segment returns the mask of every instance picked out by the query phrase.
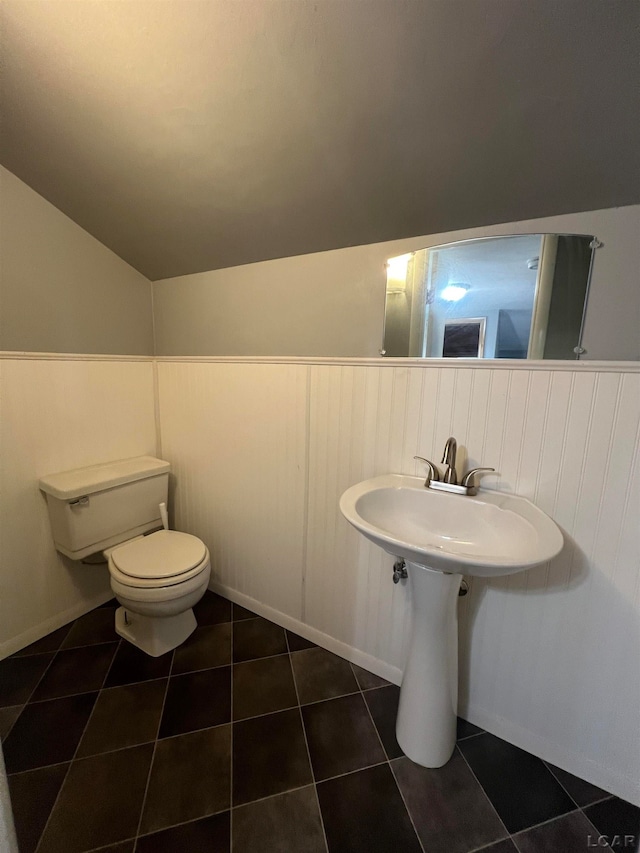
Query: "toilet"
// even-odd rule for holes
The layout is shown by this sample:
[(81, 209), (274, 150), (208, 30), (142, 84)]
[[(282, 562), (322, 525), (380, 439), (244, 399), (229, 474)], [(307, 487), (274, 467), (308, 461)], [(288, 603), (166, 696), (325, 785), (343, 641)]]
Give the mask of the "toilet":
[(116, 610), (115, 629), (119, 635), (151, 656), (156, 657), (179, 646), (198, 627), (192, 608), (204, 596), (210, 577), (210, 555), (204, 543), (196, 536), (167, 529), (166, 507), (170, 464), (154, 457), (143, 456), (50, 475), (42, 478), (39, 484), (46, 497), (55, 547), (61, 553), (77, 561), (101, 552), (107, 561), (112, 591), (121, 606)]

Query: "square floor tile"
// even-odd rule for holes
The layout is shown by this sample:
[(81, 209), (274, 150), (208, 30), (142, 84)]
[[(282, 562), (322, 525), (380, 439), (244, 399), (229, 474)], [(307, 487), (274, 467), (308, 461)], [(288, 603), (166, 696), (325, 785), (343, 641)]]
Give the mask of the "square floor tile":
[(302, 707), (302, 712), (313, 769), (316, 780), (325, 779), (384, 761), (386, 757), (362, 696), (358, 693)]
[(169, 682), (160, 729), (159, 737), (164, 738), (230, 722), (231, 718), (231, 667), (221, 667), (213, 669), (194, 672), (172, 677)]
[(12, 773), (72, 760), (98, 694), (89, 693), (48, 701), (29, 704), (23, 710), (3, 745), (7, 773)]
[(232, 615), (233, 621), (240, 621), (248, 619), (256, 618), (258, 614), (235, 603), (232, 603)]
[(0, 741), (4, 741), (8, 735), (24, 706), (22, 705), (0, 707)]
[(233, 812), (233, 853), (295, 853), (325, 853), (324, 836), (316, 794), (313, 785), (294, 791), (288, 792), (236, 808)]
[(175, 651), (172, 675), (222, 666), (231, 665), (231, 622), (197, 628), (189, 638), (179, 647)]
[(69, 767), (69, 763), (65, 763), (8, 776), (11, 802), (16, 832), (20, 853), (34, 853)]
[[(149, 744), (73, 761), (39, 846), (39, 853), (80, 853), (95, 847), (114, 843), (135, 836), (153, 753), (153, 745)], [(87, 797), (91, 792), (90, 808), (87, 808)]]
[(224, 725), (218, 727), (170, 738), (157, 743), (141, 825), (141, 833), (145, 834), (210, 815), (228, 809), (230, 805), (231, 763), (231, 725)]
[(118, 843), (107, 847), (102, 847), (99, 849), (99, 853), (134, 853), (135, 843), (135, 838), (127, 841)]
[(282, 655), (274, 657), (266, 658), (237, 664), (233, 668), (233, 719), (238, 720), (297, 706), (297, 698), (289, 655)]
[(329, 853), (413, 853), (423, 853), (388, 763), (319, 783), (317, 789), (327, 840)]
[(445, 766), (435, 769), (430, 769), (417, 765), (405, 757), (393, 761), (391, 766), (423, 847), (431, 853), (466, 853), (503, 838), (508, 834), (483, 790), (460, 754), (455, 754)]
[(360, 691), (349, 662), (320, 647), (315, 647), (290, 654), (301, 705)]
[(154, 741), (157, 735), (165, 694), (167, 680), (163, 679), (129, 685), (103, 690), (99, 695), (78, 750), (78, 757), (84, 757), (104, 752)]
[(77, 619), (61, 644), (61, 648), (69, 648), (95, 644), (120, 641), (115, 629), (115, 614), (113, 608), (98, 608)]
[(116, 651), (117, 643), (109, 643), (59, 651), (41, 680), (32, 697), (32, 701), (57, 698), (74, 694), (90, 692), (101, 688)]
[(602, 851), (603, 847), (597, 844), (597, 835), (593, 827), (581, 812), (576, 811), (547, 823), (520, 833), (515, 836), (514, 840), (520, 853), (577, 853), (588, 853), (589, 848)]
[(548, 769), (540, 759), (488, 733), (460, 741), (458, 746), (487, 794), (510, 834), (561, 815), (574, 809), (575, 805)]
[(228, 600), (209, 590), (207, 590), (202, 598), (193, 608), (194, 613), (198, 626), (210, 625), (219, 623), (230, 622), (232, 618), (231, 602)]
[(238, 805), (296, 788), (305, 786), (313, 781), (299, 712), (297, 708), (234, 723), (233, 729), (233, 804)]
[(151, 657), (127, 641), (123, 641), (118, 648), (110, 669), (104, 687), (110, 687), (160, 678), (167, 677), (170, 673), (173, 656), (173, 651), (168, 652), (159, 657)]
[(221, 813), (157, 832), (152, 834), (139, 837), (136, 849), (137, 853), (222, 853), (230, 850), (230, 812), (226, 811)]
[(398, 758), (404, 754), (396, 739), (396, 725), (400, 688), (394, 685), (390, 685), (386, 687), (365, 691), (364, 697), (381, 739), (386, 753), (389, 758)]
[(544, 762), (577, 805), (583, 807), (601, 800), (610, 796), (609, 793), (555, 766)]
[(233, 661), (238, 662), (288, 653), (284, 631), (281, 627), (260, 617), (259, 617), (233, 623)]
[(290, 652), (299, 651), (305, 649), (316, 647), (317, 644), (288, 630), (285, 630), (287, 641)]
[(352, 663), (351, 666), (359, 686), (362, 691), (389, 685), (390, 683), (384, 679), (367, 670), (360, 667)]
[(53, 653), (51, 653), (21, 657), (13, 657), (0, 661), (0, 706), (4, 707), (26, 703), (54, 657)]
[(600, 833), (612, 839), (617, 836), (616, 842), (611, 844), (613, 850), (622, 853), (638, 853), (640, 849), (640, 808), (617, 797), (612, 798), (585, 808), (584, 813)]
[(72, 622), (52, 632), (12, 655), (14, 657), (51, 652), (57, 651), (63, 641), (74, 623)]

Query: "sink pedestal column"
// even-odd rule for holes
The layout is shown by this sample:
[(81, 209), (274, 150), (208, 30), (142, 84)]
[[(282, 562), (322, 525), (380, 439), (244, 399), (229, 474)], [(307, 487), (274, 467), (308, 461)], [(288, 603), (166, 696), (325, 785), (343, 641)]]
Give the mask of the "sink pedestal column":
[(456, 742), (458, 675), (458, 636), (457, 603), (462, 574), (447, 574), (412, 563), (406, 563), (412, 591), (412, 614), (413, 620), (408, 657), (401, 687), (396, 732), (399, 745), (411, 760), (425, 767), (441, 767), (451, 758)]

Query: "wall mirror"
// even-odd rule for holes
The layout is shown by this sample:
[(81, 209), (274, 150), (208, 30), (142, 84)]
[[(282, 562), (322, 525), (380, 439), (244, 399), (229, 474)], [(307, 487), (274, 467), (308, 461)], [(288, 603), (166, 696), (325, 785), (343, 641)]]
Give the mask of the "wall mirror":
[(531, 234), (474, 239), (433, 247), (391, 258), (387, 262), (384, 343), (380, 354), (388, 357), (550, 359), (578, 359), (582, 353), (581, 340), (594, 251), (600, 244), (593, 236), (558, 234)]

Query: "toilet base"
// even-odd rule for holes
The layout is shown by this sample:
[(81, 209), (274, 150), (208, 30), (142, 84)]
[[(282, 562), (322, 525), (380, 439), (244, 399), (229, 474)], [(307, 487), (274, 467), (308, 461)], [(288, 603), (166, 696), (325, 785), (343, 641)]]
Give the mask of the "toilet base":
[(151, 617), (140, 615), (120, 605), (115, 612), (115, 629), (117, 634), (150, 656), (158, 657), (182, 644), (198, 626), (192, 608), (175, 615), (166, 617)]

